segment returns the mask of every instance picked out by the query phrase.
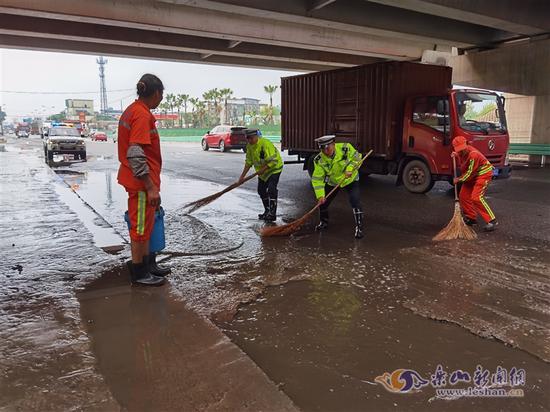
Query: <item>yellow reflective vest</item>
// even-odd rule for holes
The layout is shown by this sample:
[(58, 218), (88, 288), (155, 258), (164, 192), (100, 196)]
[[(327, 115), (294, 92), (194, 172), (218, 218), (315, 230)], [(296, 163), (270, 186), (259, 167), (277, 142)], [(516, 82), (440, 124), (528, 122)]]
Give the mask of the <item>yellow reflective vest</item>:
[[(358, 165), (361, 163), (361, 155), (350, 143), (335, 143), (335, 151), (332, 157), (327, 156), (321, 151), (314, 159), (314, 170), (311, 181), (317, 199), (325, 196), (325, 184), (332, 186), (336, 186), (342, 181), (341, 187), (344, 187), (359, 179)], [(345, 178), (345, 171), (353, 172), (349, 178)]]
[(273, 144), (272, 142), (265, 138), (260, 137), (256, 144), (247, 144), (246, 149), (246, 154), (245, 165), (252, 167), (258, 172), (263, 166), (267, 164), (268, 168), (266, 172), (258, 177), (265, 182), (271, 175), (282, 172), (283, 164), (281, 155), (277, 148)]

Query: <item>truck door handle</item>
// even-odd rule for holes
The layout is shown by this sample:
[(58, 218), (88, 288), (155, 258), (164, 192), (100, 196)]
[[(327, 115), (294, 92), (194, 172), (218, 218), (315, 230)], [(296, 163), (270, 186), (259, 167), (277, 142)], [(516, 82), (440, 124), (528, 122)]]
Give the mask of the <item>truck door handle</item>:
[(436, 136), (433, 136), (432, 139), (435, 143), (436, 142), (442, 143), (443, 141), (444, 140)]

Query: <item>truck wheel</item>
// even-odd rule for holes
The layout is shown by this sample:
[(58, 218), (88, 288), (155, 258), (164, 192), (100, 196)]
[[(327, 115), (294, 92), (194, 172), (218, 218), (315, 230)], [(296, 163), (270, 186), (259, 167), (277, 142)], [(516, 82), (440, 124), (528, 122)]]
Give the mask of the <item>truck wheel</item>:
[(85, 162), (87, 161), (87, 157), (86, 152), (81, 152), (79, 157), (81, 158), (79, 159)]
[(427, 165), (422, 160), (412, 160), (405, 165), (402, 174), (403, 183), (407, 189), (409, 191), (413, 193), (425, 193), (431, 190), (435, 182)]

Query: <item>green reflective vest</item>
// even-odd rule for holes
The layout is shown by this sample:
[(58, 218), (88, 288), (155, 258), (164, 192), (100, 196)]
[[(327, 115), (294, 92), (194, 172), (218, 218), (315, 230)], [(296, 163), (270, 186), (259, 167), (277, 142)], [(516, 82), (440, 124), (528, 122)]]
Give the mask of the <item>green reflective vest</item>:
[[(341, 187), (344, 187), (359, 179), (358, 166), (361, 160), (361, 155), (350, 143), (336, 143), (334, 157), (328, 157), (321, 151), (314, 159), (314, 170), (311, 181), (317, 199), (325, 196), (325, 184), (335, 186), (342, 182)], [(345, 174), (348, 170), (353, 173), (349, 178), (345, 178)]]
[(281, 155), (277, 148), (273, 144), (272, 142), (267, 139), (259, 137), (257, 144), (247, 144), (246, 149), (246, 155), (245, 164), (248, 166), (254, 166), (255, 171), (259, 171), (263, 166), (267, 164), (268, 168), (266, 172), (258, 177), (265, 182), (271, 175), (282, 172), (283, 164)]

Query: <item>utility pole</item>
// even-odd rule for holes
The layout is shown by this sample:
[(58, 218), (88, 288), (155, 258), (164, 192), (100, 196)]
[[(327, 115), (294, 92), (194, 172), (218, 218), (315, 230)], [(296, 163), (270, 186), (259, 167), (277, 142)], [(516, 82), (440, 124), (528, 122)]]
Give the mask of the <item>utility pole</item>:
[(0, 106), (0, 135), (4, 136), (2, 135), (4, 134), (3, 127), (3, 123), (5, 119), (5, 114), (2, 109), (2, 106)]
[(108, 60), (101, 56), (96, 61), (99, 66), (100, 88), (100, 110), (102, 114), (106, 113), (108, 109), (107, 101), (107, 97), (105, 81), (105, 66)]

